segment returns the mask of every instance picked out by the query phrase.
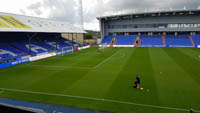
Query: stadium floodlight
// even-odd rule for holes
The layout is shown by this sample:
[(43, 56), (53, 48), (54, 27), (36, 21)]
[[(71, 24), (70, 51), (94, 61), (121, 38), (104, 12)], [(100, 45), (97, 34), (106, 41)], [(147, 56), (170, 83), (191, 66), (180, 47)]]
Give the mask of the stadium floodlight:
[(83, 16), (83, 7), (82, 0), (78, 0), (78, 6), (79, 10), (78, 11), (79, 20), (80, 24), (79, 22), (80, 26), (80, 27), (83, 31), (84, 27)]

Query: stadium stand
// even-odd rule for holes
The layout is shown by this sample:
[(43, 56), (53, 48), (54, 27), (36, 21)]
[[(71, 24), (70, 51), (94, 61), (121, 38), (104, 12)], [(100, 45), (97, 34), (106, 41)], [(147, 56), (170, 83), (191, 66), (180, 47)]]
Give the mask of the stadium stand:
[[(16, 60), (21, 59), (27, 58), (31, 56), (34, 56), (51, 52), (56, 50), (56, 46), (58, 51), (59, 50), (66, 47), (70, 47), (76, 45), (76, 46), (80, 46), (80, 44), (71, 41), (63, 38), (62, 37), (57, 41), (55, 37), (49, 35), (49, 38), (48, 35), (44, 38), (42, 35), (38, 35), (38, 37), (33, 39), (30, 45), (31, 49), (31, 51), (30, 52), (28, 38), (21, 35), (17, 35), (16, 33), (16, 36), (5, 36), (9, 38), (3, 38), (0, 44), (0, 58), (1, 64), (7, 62)], [(56, 45), (57, 43), (57, 47)]]
[(162, 47), (163, 45), (163, 43), (162, 36), (156, 35), (152, 36), (146, 35), (142, 35), (140, 36), (141, 40), (141, 47), (149, 47), (147, 46), (154, 47)]
[(105, 36), (102, 42), (102, 44), (110, 44), (111, 40), (115, 37), (113, 36)]
[(0, 45), (0, 60), (7, 60), (11, 59), (16, 58), (16, 59), (28, 57), (26, 56), (29, 56), (17, 50), (12, 48), (7, 45)]
[[(85, 31), (67, 22), (57, 21), (53, 20), (27, 16), (12, 14), (0, 12), (0, 47), (0, 69), (4, 68), (23, 63), (34, 61), (40, 59), (46, 58), (52, 56), (58, 55), (66, 53), (71, 52), (75, 49), (72, 48), (78, 48), (73, 46), (80, 46), (80, 44), (73, 42), (73, 41), (79, 41), (79, 43), (83, 43), (83, 38)], [(72, 41), (66, 40), (70, 38), (71, 34), (72, 36)], [(74, 39), (75, 37), (75, 33), (76, 35), (76, 39)], [(79, 38), (78, 34), (80, 34)]]
[(195, 44), (196, 45), (200, 45), (200, 35), (194, 35), (196, 36), (192, 36), (193, 40)]
[(133, 45), (134, 39), (138, 36), (134, 35), (130, 35), (132, 36), (118, 36), (116, 37), (117, 39), (116, 45)]
[[(126, 36), (118, 35), (120, 36), (116, 36), (116, 41), (115, 45), (137, 45), (135, 44), (135, 40), (138, 36), (140, 40), (141, 41), (139, 45), (141, 47), (198, 47), (196, 46), (200, 45), (200, 35), (193, 35), (195, 36), (187, 35), (176, 35), (178, 36), (172, 35), (168, 35), (164, 36), (160, 35), (139, 35), (141, 36), (134, 35)], [(102, 44), (111, 44), (109, 43), (113, 40), (114, 36), (104, 36), (106, 37), (102, 40)]]
[(188, 35), (181, 35), (177, 36), (171, 35), (167, 35), (165, 39), (166, 43), (167, 46), (172, 47), (192, 47), (193, 46), (190, 40)]

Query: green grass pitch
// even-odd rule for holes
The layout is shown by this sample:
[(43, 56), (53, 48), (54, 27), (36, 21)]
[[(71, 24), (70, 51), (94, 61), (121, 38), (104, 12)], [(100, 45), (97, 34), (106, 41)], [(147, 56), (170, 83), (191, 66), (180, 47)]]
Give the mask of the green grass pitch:
[[(120, 113), (187, 113), (190, 108), (200, 111), (200, 49), (188, 48), (106, 48), (102, 54), (97, 53), (97, 48), (91, 48), (86, 50), (54, 57), (3, 69), (0, 70), (0, 97), (51, 104), (80, 108), (102, 111)], [(143, 91), (132, 88), (137, 73), (141, 74), (141, 85), (144, 89)]]

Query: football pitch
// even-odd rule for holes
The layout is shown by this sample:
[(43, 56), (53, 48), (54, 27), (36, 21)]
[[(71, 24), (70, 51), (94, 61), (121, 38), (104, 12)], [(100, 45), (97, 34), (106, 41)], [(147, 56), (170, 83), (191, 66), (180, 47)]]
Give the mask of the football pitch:
[[(58, 56), (54, 57), (3, 69), (0, 70), (0, 97), (5, 98), (51, 104), (79, 108), (101, 111), (119, 113), (188, 113), (190, 108), (193, 108), (196, 112), (200, 112), (200, 49), (190, 48), (106, 48), (102, 54), (98, 53), (96, 47), (84, 50), (64, 55), (65, 56)], [(144, 90), (135, 89), (132, 87), (138, 73), (141, 77), (141, 86)]]

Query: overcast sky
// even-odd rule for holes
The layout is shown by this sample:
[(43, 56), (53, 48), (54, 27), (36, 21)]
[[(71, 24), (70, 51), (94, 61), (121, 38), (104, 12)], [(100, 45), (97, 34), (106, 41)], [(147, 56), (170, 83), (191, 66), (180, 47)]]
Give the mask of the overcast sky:
[[(148, 11), (159, 10), (170, 10), (170, 8), (175, 9), (184, 9), (185, 6), (187, 9), (196, 8), (200, 7), (200, 0), (82, 0), (83, 2), (84, 28), (86, 29), (95, 30), (99, 30), (99, 27), (98, 22), (96, 19), (97, 16), (120, 14), (128, 13), (141, 12)], [(80, 23), (79, 12), (79, 7), (78, 0), (1, 0), (0, 8), (0, 12), (4, 12), (11, 13), (20, 14), (39, 17), (52, 19), (62, 21), (66, 21), (73, 24), (77, 25)]]

